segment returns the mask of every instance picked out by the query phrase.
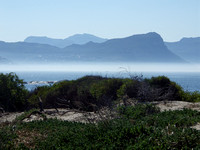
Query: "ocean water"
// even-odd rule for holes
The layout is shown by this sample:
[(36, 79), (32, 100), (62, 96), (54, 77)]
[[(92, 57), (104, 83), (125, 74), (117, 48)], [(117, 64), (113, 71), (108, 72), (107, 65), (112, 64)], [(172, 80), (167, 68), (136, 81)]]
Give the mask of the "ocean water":
[(65, 80), (73, 80), (77, 79), (86, 75), (98, 75), (110, 77), (119, 77), (121, 78), (133, 76), (141, 76), (141, 75), (145, 78), (150, 78), (153, 76), (159, 76), (163, 75), (168, 77), (173, 81), (174, 81), (184, 88), (184, 90), (189, 91), (200, 91), (200, 72), (127, 72), (116, 72), (118, 71), (112, 72), (106, 71), (96, 72), (98, 71), (93, 72), (89, 72), (83, 71), (85, 72), (71, 71), (19, 71), (15, 72), (18, 76), (26, 82), (27, 82), (26, 87), (27, 89), (32, 90), (37, 87), (40, 86), (45, 85), (49, 85), (49, 83), (42, 81), (51, 81), (53, 82)]

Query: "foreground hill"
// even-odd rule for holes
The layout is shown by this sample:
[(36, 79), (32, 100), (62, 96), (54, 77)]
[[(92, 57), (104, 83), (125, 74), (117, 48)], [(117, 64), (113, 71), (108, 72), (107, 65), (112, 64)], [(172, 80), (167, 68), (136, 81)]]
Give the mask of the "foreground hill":
[(166, 46), (173, 52), (186, 60), (190, 62), (199, 63), (200, 61), (200, 37), (196, 37), (198, 38), (184, 38), (177, 42), (165, 42)]
[(168, 63), (181, 63), (186, 62), (182, 58), (171, 52), (165, 45), (160, 35), (156, 33), (148, 33), (146, 34), (134, 35), (126, 38), (116, 39), (112, 39), (102, 43), (98, 43), (90, 42), (86, 44), (82, 45), (75, 44), (68, 46), (64, 48), (60, 48), (53, 46), (45, 44), (32, 43), (20, 42), (12, 43), (0, 42), (0, 50), (1, 56), (10, 60), (15, 63), (49, 63), (70, 62), (68, 61), (79, 62), (128, 62), (151, 63), (161, 62)]
[(104, 39), (90, 34), (76, 34), (74, 35), (64, 39), (55, 39), (46, 37), (34, 36), (27, 37), (24, 41), (25, 42), (31, 43), (48, 44), (53, 46), (57, 46), (58, 47), (63, 48), (70, 45), (75, 44), (85, 44), (91, 41), (97, 43), (101, 43), (106, 41), (108, 39)]

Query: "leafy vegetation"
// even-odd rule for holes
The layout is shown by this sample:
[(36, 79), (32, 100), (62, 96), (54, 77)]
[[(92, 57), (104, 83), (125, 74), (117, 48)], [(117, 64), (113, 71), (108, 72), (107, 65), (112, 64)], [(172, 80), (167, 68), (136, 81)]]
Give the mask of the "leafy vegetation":
[[(0, 149), (78, 149), (193, 149), (200, 149), (200, 131), (190, 128), (194, 125), (200, 122), (200, 112), (188, 109), (181, 110), (160, 112), (158, 108), (153, 105), (147, 104), (138, 104), (134, 106), (121, 106), (117, 108), (117, 113), (116, 118), (104, 120), (95, 124), (93, 123), (82, 123), (63, 121), (55, 119), (47, 119), (45, 115), (40, 112), (36, 109), (31, 110), (18, 117), (14, 122), (8, 123), (0, 124)], [(190, 92), (184, 91), (181, 87), (164, 76), (154, 77), (149, 79), (137, 78), (106, 78), (98, 76), (86, 76), (77, 80), (59, 82), (50, 87), (49, 86), (39, 87), (28, 93), (25, 89), (22, 81), (14, 73), (8, 74), (0, 74), (0, 105), (7, 111), (25, 110), (26, 106), (30, 108), (39, 108), (39, 98), (43, 99), (43, 104), (45, 108), (54, 108), (64, 107), (73, 108), (88, 111), (94, 111), (104, 107), (112, 107), (112, 102), (118, 102), (123, 99), (136, 100), (143, 102), (150, 101), (173, 100), (181, 100), (193, 102), (200, 101), (200, 92)], [(25, 123), (23, 122), (24, 118), (34, 113), (38, 113), (45, 119), (42, 121), (36, 121)], [(29, 100), (26, 102), (26, 97)]]
[(186, 91), (185, 93), (185, 91), (181, 91), (182, 100), (184, 101), (193, 102), (200, 102), (200, 92), (199, 91), (191, 92)]
[(178, 100), (193, 102), (200, 102), (200, 93), (196, 91), (197, 92), (191, 92), (185, 91), (178, 85), (174, 82), (170, 81), (167, 77), (163, 76), (153, 77), (149, 79), (144, 79), (140, 77), (122, 78), (109, 78), (98, 76), (86, 76), (76, 80), (68, 81), (63, 81), (50, 86), (37, 87), (34, 91), (29, 92), (24, 88), (23, 80), (19, 79), (17, 75), (13, 73), (8, 74), (0, 74), (0, 106), (6, 111), (21, 111), (26, 109), (37, 108), (39, 107), (39, 99), (42, 99), (43, 104), (44, 108), (73, 108), (82, 110), (87, 111), (95, 111), (105, 106), (112, 106), (113, 103), (126, 97), (127, 99), (141, 101), (152, 101), (175, 100), (180, 101)]
[(0, 106), (6, 111), (16, 111), (23, 110), (26, 104), (26, 100), (28, 92), (25, 88), (23, 82), (23, 80), (19, 79), (17, 75), (13, 73), (8, 73), (10, 74), (0, 74)]
[(60, 82), (55, 84), (51, 87), (38, 87), (30, 96), (28, 101), (33, 107), (37, 106), (38, 102), (38, 97), (42, 98), (45, 108), (60, 107), (65, 107), (79, 109), (89, 111), (95, 111), (95, 110), (105, 106), (110, 106), (113, 102), (121, 99), (125, 96), (130, 99), (134, 99), (140, 101), (164, 101), (166, 100), (171, 101), (175, 100), (179, 101), (180, 100), (194, 102), (200, 101), (200, 92), (185, 92), (179, 85), (174, 82), (170, 81), (167, 77), (163, 76), (153, 77), (149, 79), (138, 78), (132, 77), (134, 78), (106, 78), (98, 76), (86, 76), (77, 80)]
[(200, 131), (190, 128), (193, 125), (200, 121), (200, 112), (187, 109), (174, 111), (160, 112), (159, 109), (152, 105), (139, 104), (135, 106), (123, 107), (118, 108), (119, 115), (118, 119), (109, 120), (106, 124), (103, 121), (96, 124), (87, 124), (63, 121), (54, 119), (49, 119), (45, 121), (36, 121), (18, 124), (14, 132), (11, 127), (4, 127), (0, 128), (0, 149), (50, 149), (193, 149), (200, 149)]

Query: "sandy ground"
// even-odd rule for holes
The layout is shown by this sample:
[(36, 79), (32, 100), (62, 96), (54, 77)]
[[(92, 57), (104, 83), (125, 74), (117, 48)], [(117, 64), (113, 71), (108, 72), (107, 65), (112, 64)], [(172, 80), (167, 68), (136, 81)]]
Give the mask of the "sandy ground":
[[(62, 120), (78, 122), (87, 123), (95, 123), (101, 120), (106, 119), (112, 118), (113, 113), (111, 112), (107, 109), (102, 110), (97, 113), (91, 112), (84, 112), (75, 110), (65, 109), (57, 109), (60, 111), (58, 112), (54, 109), (45, 109), (44, 112), (47, 118), (54, 118)], [(32, 115), (31, 117), (24, 120), (26, 122), (27, 122), (35, 120), (42, 120), (43, 118), (38, 115)]]
[(200, 103), (195, 103), (180, 101), (162, 101), (160, 102), (154, 102), (154, 104), (155, 104), (159, 107), (161, 111), (176, 110), (181, 110), (185, 108), (191, 109), (194, 110), (200, 111)]
[[(105, 119), (113, 118), (112, 117), (113, 113), (111, 112), (107, 109), (101, 110), (101, 111), (97, 113), (91, 112), (83, 112), (71, 109), (57, 109), (60, 111), (58, 112), (54, 109), (45, 109), (43, 113), (47, 118), (54, 118), (62, 120), (78, 122), (86, 123), (90, 122), (95, 123), (100, 120)], [(13, 121), (19, 116), (23, 114), (23, 112), (17, 112), (13, 113), (4, 113), (0, 114), (0, 123), (8, 122), (12, 122)], [(43, 120), (43, 117), (39, 114), (34, 114), (30, 116), (30, 117), (23, 120), (24, 122), (28, 122), (36, 120)]]
[(0, 123), (7, 122), (11, 122), (17, 118), (15, 117), (21, 116), (19, 115), (23, 114), (23, 112), (16, 112), (12, 113), (1, 113), (0, 116)]
[[(88, 122), (92, 122), (94, 123), (100, 120), (112, 118), (115, 115), (107, 109), (105, 109), (101, 111), (98, 113), (90, 112), (90, 113), (67, 109), (59, 109), (59, 112), (58, 112), (54, 109), (45, 109), (43, 113), (45, 114), (47, 118), (55, 118), (63, 120), (79, 122), (87, 123)], [(191, 109), (195, 110), (200, 111), (200, 103), (194, 103), (179, 101), (162, 101), (160, 102), (154, 102), (154, 104), (158, 106), (162, 112), (163, 111), (176, 110), (181, 110), (185, 108)], [(7, 122), (11, 122), (15, 120), (17, 116), (18, 116), (24, 113), (22, 112), (20, 113), (18, 112), (14, 113), (8, 113), (0, 114), (0, 123)], [(35, 120), (41, 120), (43, 119), (40, 114), (36, 114), (32, 115), (28, 118), (24, 119), (24, 122), (29, 122)], [(198, 130), (200, 130), (200, 123), (198, 123), (198, 124), (192, 127)]]

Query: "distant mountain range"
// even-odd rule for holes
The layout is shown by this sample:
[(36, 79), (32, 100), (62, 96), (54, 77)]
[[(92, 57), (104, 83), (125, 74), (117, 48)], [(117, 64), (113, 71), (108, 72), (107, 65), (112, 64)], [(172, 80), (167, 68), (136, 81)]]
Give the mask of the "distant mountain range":
[(89, 34), (76, 34), (74, 35), (64, 39), (55, 39), (46, 37), (34, 36), (27, 37), (24, 41), (25, 42), (31, 43), (48, 44), (54, 46), (56, 46), (60, 48), (63, 48), (70, 45), (75, 44), (81, 44), (79, 45), (85, 44), (91, 41), (95, 42), (96, 43), (101, 43), (106, 41), (107, 39), (100, 38), (96, 36)]
[(57, 61), (54, 59), (60, 56), (58, 55), (63, 55), (59, 53), (60, 49), (60, 48), (53, 46), (52, 46), (45, 44), (30, 43), (22, 42), (10, 43), (4, 42), (0, 42), (0, 55), (5, 58), (6, 58), (14, 63), (34, 63), (38, 62), (39, 63), (44, 62)]
[(84, 45), (77, 45), (75, 44), (64, 48), (65, 51), (69, 54), (69, 58), (73, 58), (73, 60), (96, 61), (113, 61), (134, 62), (184, 62), (184, 60), (179, 57), (168, 50), (163, 41), (163, 40), (159, 34), (152, 32), (152, 33), (136, 35), (131, 36), (126, 38), (116, 39), (112, 39), (107, 41), (103, 43), (96, 43), (90, 42)]
[[(194, 55), (200, 56), (199, 53), (199, 45), (190, 44), (195, 40), (190, 38), (191, 42), (185, 42), (184, 38), (182, 41), (173, 43), (164, 42), (160, 35), (154, 32), (149, 32), (151, 33), (134, 35), (129, 37), (116, 39), (110, 39), (110, 40), (99, 38), (95, 36), (87, 34), (81, 34), (72, 36), (65, 39), (73, 41), (69, 46), (65, 46), (67, 42), (63, 42), (66, 40), (53, 39), (45, 37), (29, 37), (23, 42), (10, 43), (4, 42), (0, 42), (0, 56), (9, 60), (15, 63), (52, 63), (75, 62), (121, 62), (162, 63), (184, 63), (189, 61), (193, 61), (192, 56), (191, 59), (186, 59), (185, 55), (180, 55), (177, 49), (183, 42), (186, 48), (184, 51), (191, 49), (197, 50), (192, 52), (191, 56)], [(178, 44), (179, 42), (178, 46), (173, 46)], [(60, 43), (57, 41), (61, 41)]]
[(183, 58), (189, 62), (198, 63), (200, 63), (200, 37), (196, 37), (198, 38), (184, 38), (177, 42), (165, 42), (166, 46), (174, 53), (178, 55)]

